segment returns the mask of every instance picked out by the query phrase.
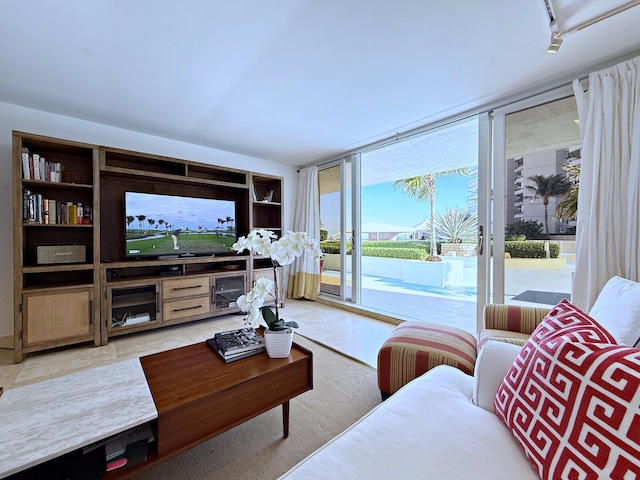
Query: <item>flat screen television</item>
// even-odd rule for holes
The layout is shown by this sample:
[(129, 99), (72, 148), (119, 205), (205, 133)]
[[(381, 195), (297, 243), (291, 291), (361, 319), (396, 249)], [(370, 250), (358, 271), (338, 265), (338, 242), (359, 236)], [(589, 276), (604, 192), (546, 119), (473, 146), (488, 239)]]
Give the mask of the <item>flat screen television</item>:
[(237, 239), (235, 220), (236, 216), (236, 204), (234, 200), (230, 200), (134, 192), (125, 192), (125, 258), (156, 257), (173, 255), (184, 256), (197, 256), (212, 255), (232, 252), (231, 246)]

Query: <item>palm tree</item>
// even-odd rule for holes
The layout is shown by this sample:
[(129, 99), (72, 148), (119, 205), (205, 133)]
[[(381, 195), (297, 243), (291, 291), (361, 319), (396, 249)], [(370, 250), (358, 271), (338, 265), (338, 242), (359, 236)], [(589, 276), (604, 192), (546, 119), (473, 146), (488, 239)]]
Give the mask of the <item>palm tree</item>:
[(391, 187), (400, 189), (404, 193), (411, 195), (420, 201), (428, 201), (430, 204), (430, 253), (426, 260), (431, 261), (440, 261), (440, 257), (437, 256), (437, 245), (436, 240), (435, 217), (436, 179), (441, 178), (450, 178), (453, 176), (467, 176), (471, 173), (468, 167), (462, 167), (461, 168), (423, 175), (395, 181)]
[(566, 165), (562, 168), (567, 172), (567, 181), (571, 184), (570, 188), (558, 204), (553, 218), (560, 220), (564, 219), (569, 220), (577, 220), (578, 200), (579, 179), (580, 171), (580, 165)]
[(134, 217), (131, 215), (126, 215), (126, 219), (127, 227), (130, 228), (130, 224), (134, 221)]
[(546, 235), (549, 236), (548, 219), (548, 209), (549, 199), (552, 197), (559, 197), (565, 195), (571, 187), (564, 174), (554, 174), (549, 176), (539, 175), (529, 176), (528, 179), (534, 182), (535, 185), (527, 185), (526, 188), (530, 191), (534, 193), (534, 198), (538, 197), (542, 198), (545, 211), (545, 215), (544, 220)]
[(143, 232), (142, 223), (146, 218), (146, 215), (136, 215), (136, 217), (139, 223), (140, 227), (141, 233)]

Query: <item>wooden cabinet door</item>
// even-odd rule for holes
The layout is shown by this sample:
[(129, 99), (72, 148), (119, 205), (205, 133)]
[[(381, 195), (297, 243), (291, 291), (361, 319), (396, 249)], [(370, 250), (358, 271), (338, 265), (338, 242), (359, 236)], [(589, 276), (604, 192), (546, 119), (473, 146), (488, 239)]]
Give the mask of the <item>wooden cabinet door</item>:
[(234, 312), (238, 312), (237, 299), (247, 291), (246, 286), (246, 280), (247, 278), (245, 273), (236, 273), (234, 274), (217, 274), (213, 276), (214, 290), (213, 297), (214, 313), (219, 314)]
[(93, 298), (93, 288), (78, 288), (66, 290), (56, 290), (28, 293), (23, 293), (23, 344), (26, 346), (38, 344), (51, 343), (73, 338), (86, 337), (90, 340), (93, 336), (92, 306)]

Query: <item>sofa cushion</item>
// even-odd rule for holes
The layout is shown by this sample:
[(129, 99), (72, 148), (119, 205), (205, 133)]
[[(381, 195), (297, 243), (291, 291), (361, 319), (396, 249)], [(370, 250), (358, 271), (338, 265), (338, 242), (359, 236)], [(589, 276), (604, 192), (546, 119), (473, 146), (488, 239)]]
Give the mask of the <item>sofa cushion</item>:
[(497, 390), (516, 357), (521, 350), (520, 346), (500, 341), (489, 341), (482, 349), (478, 355), (475, 366), (474, 375), (474, 385), (472, 401), (474, 405), (476, 405), (490, 412), (494, 413), (494, 403)]
[(485, 305), (483, 312), (483, 327), (479, 334), (478, 343), (478, 351), (482, 348), (487, 341), (493, 340), (497, 340), (522, 346), (542, 320), (549, 313), (549, 308), (489, 303)]
[(506, 330), (490, 329), (482, 329), (478, 335), (478, 348), (483, 348), (488, 343), (492, 341), (497, 341), (521, 347), (530, 338), (530, 334), (523, 333)]
[(495, 414), (474, 406), (471, 402), (473, 378), (458, 369), (442, 364), (410, 382), (344, 432), (313, 453), (281, 478), (307, 480), (343, 480), (402, 479), (458, 480), (462, 479), (485, 480), (540, 480), (505, 426)]
[(591, 309), (589, 315), (600, 323), (603, 327), (607, 329), (620, 344), (631, 346), (639, 346), (640, 340), (640, 283), (625, 279), (615, 275), (604, 286)]
[(619, 479), (640, 478), (640, 349), (616, 345), (611, 335), (585, 313), (564, 300), (555, 307), (534, 332), (517, 357), (498, 390), (495, 403), (496, 412), (504, 421), (542, 479), (571, 478), (614, 478)]

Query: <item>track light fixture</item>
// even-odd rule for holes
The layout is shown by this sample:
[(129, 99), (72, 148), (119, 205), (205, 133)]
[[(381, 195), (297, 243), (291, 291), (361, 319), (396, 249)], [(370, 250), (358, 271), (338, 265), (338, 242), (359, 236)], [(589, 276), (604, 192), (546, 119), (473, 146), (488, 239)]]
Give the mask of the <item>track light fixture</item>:
[(640, 0), (631, 0), (617, 7), (602, 13), (571, 28), (562, 28), (558, 21), (553, 4), (553, 0), (542, 0), (549, 22), (549, 27), (551, 31), (551, 42), (547, 50), (548, 53), (557, 53), (562, 43), (564, 37), (608, 18), (635, 6), (640, 5)]
[(560, 47), (563, 41), (561, 34), (557, 31), (553, 31), (551, 35), (551, 41), (549, 46), (547, 50), (547, 53), (554, 53), (552, 54), (558, 53)]

